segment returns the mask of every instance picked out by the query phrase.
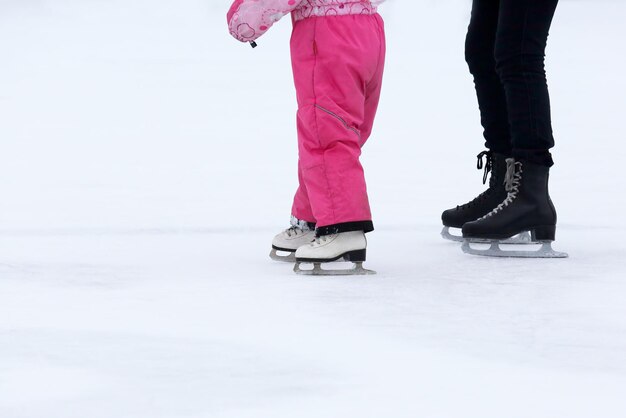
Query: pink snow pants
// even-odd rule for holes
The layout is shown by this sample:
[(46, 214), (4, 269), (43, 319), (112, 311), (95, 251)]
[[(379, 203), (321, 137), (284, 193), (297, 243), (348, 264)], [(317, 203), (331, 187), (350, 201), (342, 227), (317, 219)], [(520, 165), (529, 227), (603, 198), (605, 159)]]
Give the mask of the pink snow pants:
[(314, 17), (295, 22), (291, 42), (291, 55), (298, 105), (297, 121), (299, 152), (299, 186), (294, 199), (292, 215), (301, 220), (317, 223), (318, 228), (340, 224), (372, 221), (363, 168), (359, 160), (362, 147), (370, 136), (380, 96), (386, 50), (383, 19), (377, 14), (371, 15), (357, 15)]

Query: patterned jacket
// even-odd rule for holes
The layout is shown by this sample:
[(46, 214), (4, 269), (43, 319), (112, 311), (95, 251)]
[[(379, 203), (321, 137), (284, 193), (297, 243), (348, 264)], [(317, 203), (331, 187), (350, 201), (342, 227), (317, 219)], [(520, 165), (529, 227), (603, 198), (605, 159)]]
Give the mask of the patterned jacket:
[(333, 16), (338, 15), (371, 14), (377, 13), (377, 6), (385, 0), (257, 0), (235, 0), (227, 15), (229, 30), (232, 36), (243, 42), (253, 41), (262, 35), (276, 22), (288, 13), (292, 13), (294, 21), (305, 19), (311, 17)]

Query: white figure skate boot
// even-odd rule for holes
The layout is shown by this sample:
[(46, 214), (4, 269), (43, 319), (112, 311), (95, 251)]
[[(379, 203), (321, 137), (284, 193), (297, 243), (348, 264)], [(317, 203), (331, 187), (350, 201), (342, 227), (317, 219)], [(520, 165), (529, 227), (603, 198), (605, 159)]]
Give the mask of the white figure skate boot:
[(297, 220), (296, 218), (292, 218), (292, 226), (284, 231), (275, 236), (272, 242), (272, 249), (270, 255), (271, 258), (276, 261), (287, 262), (295, 262), (295, 253), (298, 248), (304, 245), (311, 243), (315, 237), (315, 230), (306, 222)]
[[(364, 269), (362, 265), (366, 258), (366, 252), (367, 242), (363, 231), (352, 231), (318, 237), (311, 243), (298, 248), (295, 255), (296, 259), (296, 263), (294, 270), (297, 274), (312, 275), (330, 276), (337, 275), (359, 275), (376, 274), (373, 271)], [(354, 268), (347, 270), (325, 270), (321, 268), (321, 264), (334, 261), (346, 261), (354, 263)], [(307, 270), (300, 269), (302, 263), (307, 264), (313, 264), (313, 269)]]

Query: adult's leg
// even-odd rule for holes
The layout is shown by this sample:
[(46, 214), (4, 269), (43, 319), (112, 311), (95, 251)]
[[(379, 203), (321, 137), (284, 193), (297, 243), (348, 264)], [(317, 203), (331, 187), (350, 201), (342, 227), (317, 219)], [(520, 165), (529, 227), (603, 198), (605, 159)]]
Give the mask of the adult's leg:
[[(548, 188), (550, 167), (553, 163), (549, 150), (554, 144), (551, 127), (549, 98), (544, 67), (544, 59), (548, 33), (558, 0), (501, 0), (499, 22), (495, 52), (498, 72), (505, 87), (512, 137), (514, 159), (507, 159), (506, 187), (508, 194), (506, 200), (486, 216), (463, 226), (463, 235), (465, 239), (495, 240), (500, 241), (524, 232), (530, 232), (531, 239), (544, 244), (541, 250), (534, 252), (489, 251), (481, 254), (501, 256), (544, 257), (562, 257), (567, 255), (552, 252), (547, 243), (555, 240), (557, 213), (550, 197)], [(465, 250), (471, 253), (478, 253), (465, 244)]]
[(473, 0), (471, 19), (466, 40), (466, 60), (474, 79), (486, 144), (490, 152), (479, 154), (479, 169), (483, 167), (483, 156), (488, 157), (485, 167), (484, 183), (491, 171), (488, 189), (470, 201), (442, 212), (443, 236), (448, 239), (459, 240), (449, 233), (449, 228), (461, 228), (465, 223), (473, 221), (484, 216), (501, 203), (506, 197), (504, 182), (506, 167), (505, 159), (511, 156), (511, 145), (506, 98), (504, 88), (496, 71), (496, 64), (494, 55), (500, 0)]
[(554, 145), (554, 141), (551, 120), (550, 103), (544, 63), (548, 34), (557, 5), (558, 0), (500, 0), (499, 22), (496, 40), (495, 55), (498, 73), (506, 91), (506, 99), (512, 140), (513, 156), (518, 159), (541, 165), (551, 166), (553, 162), (549, 151)]
[(481, 115), (481, 122), (484, 129), (484, 135), (486, 142), (485, 146), (496, 153), (507, 156), (511, 156), (511, 146), (509, 122), (505, 91), (497, 72), (494, 54), (500, 4), (500, 0), (473, 0), (471, 19), (466, 39), (465, 54), (470, 72), (473, 76)]

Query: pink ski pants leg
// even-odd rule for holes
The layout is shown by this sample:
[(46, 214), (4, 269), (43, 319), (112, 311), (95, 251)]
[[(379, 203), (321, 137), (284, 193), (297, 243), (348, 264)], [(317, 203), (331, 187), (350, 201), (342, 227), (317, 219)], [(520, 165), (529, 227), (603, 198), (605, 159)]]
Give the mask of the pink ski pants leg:
[(291, 43), (292, 63), (298, 102), (299, 185), (291, 213), (299, 219), (317, 223), (318, 227), (350, 223), (371, 222), (371, 214), (363, 169), (359, 160), (362, 147), (370, 136), (379, 100), (384, 66), (385, 50), (384, 28), (382, 18), (378, 15), (350, 15), (310, 18), (295, 23)]

